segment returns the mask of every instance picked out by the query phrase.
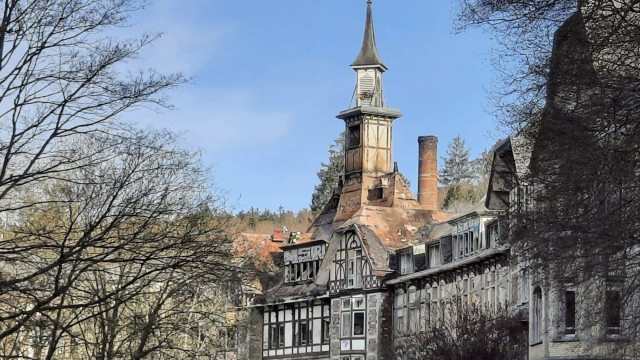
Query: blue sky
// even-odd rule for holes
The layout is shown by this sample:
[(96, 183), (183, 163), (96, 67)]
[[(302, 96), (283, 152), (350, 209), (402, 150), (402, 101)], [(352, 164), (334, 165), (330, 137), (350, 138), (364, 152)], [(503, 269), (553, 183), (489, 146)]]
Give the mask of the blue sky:
[[(252, 207), (276, 209), (281, 205), (293, 211), (308, 206), (321, 162), (327, 161), (327, 149), (345, 125), (334, 116), (348, 107), (355, 83), (355, 72), (348, 66), (355, 58), (362, 42), (366, 0), (192, 0), (188, 1), (156, 0), (132, 19), (133, 26), (125, 31), (132, 36), (145, 32), (162, 32), (164, 36), (143, 52), (131, 66), (158, 69), (161, 73), (181, 72), (194, 81), (166, 94), (176, 109), (159, 113), (143, 110), (127, 113), (126, 118), (145, 126), (164, 127), (183, 133), (185, 144), (202, 149), (204, 165), (212, 166), (216, 191), (224, 191), (231, 206), (237, 210)], [(431, 134), (439, 136), (439, 154), (443, 155), (450, 140), (457, 135), (465, 137), (474, 157), (494, 143), (496, 124), (488, 113), (487, 91), (497, 76), (489, 63), (494, 42), (478, 29), (455, 35), (453, 25), (456, 8), (450, 1), (402, 0), (376, 0), (373, 5), (378, 50), (389, 70), (384, 77), (385, 94), (389, 105), (402, 111), (405, 115), (394, 123), (394, 159), (415, 188), (417, 183), (417, 136)]]

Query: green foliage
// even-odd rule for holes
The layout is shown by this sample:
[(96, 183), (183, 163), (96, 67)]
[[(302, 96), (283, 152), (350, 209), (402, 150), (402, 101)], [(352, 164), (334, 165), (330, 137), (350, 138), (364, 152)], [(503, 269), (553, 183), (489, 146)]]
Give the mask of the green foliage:
[(444, 200), (443, 207), (449, 211), (458, 213), (463, 211), (480, 200), (484, 194), (481, 187), (470, 184), (456, 184), (451, 186), (447, 190), (446, 195)]
[(235, 216), (237, 228), (233, 231), (256, 233), (268, 234), (272, 233), (274, 228), (284, 226), (291, 231), (305, 231), (311, 224), (314, 217), (308, 209), (303, 209), (296, 212), (284, 209), (281, 205), (277, 211), (273, 211), (269, 209), (260, 210), (252, 206), (248, 211), (240, 210)]
[(321, 168), (317, 174), (320, 183), (316, 185), (312, 196), (310, 207), (313, 212), (320, 212), (332, 196), (334, 189), (337, 188), (339, 181), (343, 174), (344, 170), (344, 153), (343, 155), (345, 133), (344, 131), (334, 140), (334, 144), (330, 145), (328, 152), (329, 152), (329, 159), (328, 163), (322, 163)]
[(445, 185), (446, 191), (443, 207), (446, 211), (458, 212), (462, 211), (480, 200), (487, 187), (473, 181), (481, 178), (484, 173), (485, 163), (482, 156), (478, 159), (472, 161), (468, 158), (470, 150), (461, 136), (456, 136), (449, 144), (447, 149), (446, 156), (442, 158), (444, 165), (440, 173), (439, 179), (442, 184)]
[(465, 183), (470, 183), (476, 176), (472, 165), (469, 158), (470, 149), (467, 147), (466, 142), (461, 136), (457, 136), (449, 143), (446, 156), (441, 159), (444, 161), (444, 166), (441, 171), (439, 179), (442, 184), (446, 186), (457, 185)]

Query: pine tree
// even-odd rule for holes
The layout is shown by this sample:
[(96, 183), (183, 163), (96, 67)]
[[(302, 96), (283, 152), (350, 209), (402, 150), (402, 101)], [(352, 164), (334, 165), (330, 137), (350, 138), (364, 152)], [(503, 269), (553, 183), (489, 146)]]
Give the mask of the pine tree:
[(477, 173), (478, 167), (476, 164), (480, 161), (470, 161), (469, 156), (470, 149), (467, 146), (465, 141), (461, 136), (457, 136), (449, 143), (446, 156), (442, 158), (444, 166), (440, 174), (440, 181), (446, 188), (446, 194), (443, 205), (446, 210), (455, 212), (459, 212), (464, 210), (478, 201), (482, 197), (476, 186), (472, 183), (474, 179), (478, 178), (480, 174)]
[(465, 141), (461, 136), (457, 136), (449, 143), (446, 156), (441, 159), (444, 161), (444, 167), (441, 171), (439, 181), (445, 186), (459, 185), (462, 184), (469, 183), (476, 177), (474, 171), (473, 167), (469, 159), (469, 154), (470, 150), (467, 146)]
[(310, 208), (314, 212), (321, 211), (332, 195), (334, 190), (338, 185), (339, 180), (344, 172), (344, 139), (345, 133), (343, 131), (329, 148), (329, 159), (328, 163), (322, 163), (321, 168), (317, 173), (320, 183), (316, 185), (312, 196)]

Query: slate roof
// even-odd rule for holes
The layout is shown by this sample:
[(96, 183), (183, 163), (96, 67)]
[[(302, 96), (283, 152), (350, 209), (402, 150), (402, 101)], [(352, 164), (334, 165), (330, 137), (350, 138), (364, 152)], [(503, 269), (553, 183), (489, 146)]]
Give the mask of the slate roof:
[(533, 147), (531, 140), (525, 135), (520, 135), (507, 138), (496, 147), (492, 163), (488, 189), (485, 205), (488, 209), (495, 210), (505, 210), (509, 190), (518, 183), (522, 183), (526, 182), (529, 174), (529, 169)]
[(360, 52), (357, 57), (351, 65), (352, 67), (367, 66), (373, 66), (377, 65), (386, 70), (387, 69), (381, 59), (377, 49), (375, 38), (372, 9), (371, 0), (367, 4), (365, 28), (363, 43)]

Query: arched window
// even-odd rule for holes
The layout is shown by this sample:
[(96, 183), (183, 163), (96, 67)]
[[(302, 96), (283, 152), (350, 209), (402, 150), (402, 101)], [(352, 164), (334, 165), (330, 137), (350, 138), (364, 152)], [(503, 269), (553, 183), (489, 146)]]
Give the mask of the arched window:
[(354, 239), (349, 242), (347, 253), (347, 287), (352, 288), (357, 287), (361, 287), (362, 281), (362, 251), (357, 241)]
[(406, 328), (405, 325), (405, 317), (406, 319), (405, 312), (406, 311), (405, 304), (405, 293), (403, 289), (397, 289), (395, 296), (394, 306), (395, 316), (395, 328), (397, 334), (403, 334)]
[(533, 294), (532, 309), (531, 324), (530, 328), (531, 334), (530, 336), (532, 345), (541, 341), (542, 325), (542, 292), (540, 287), (535, 287)]

